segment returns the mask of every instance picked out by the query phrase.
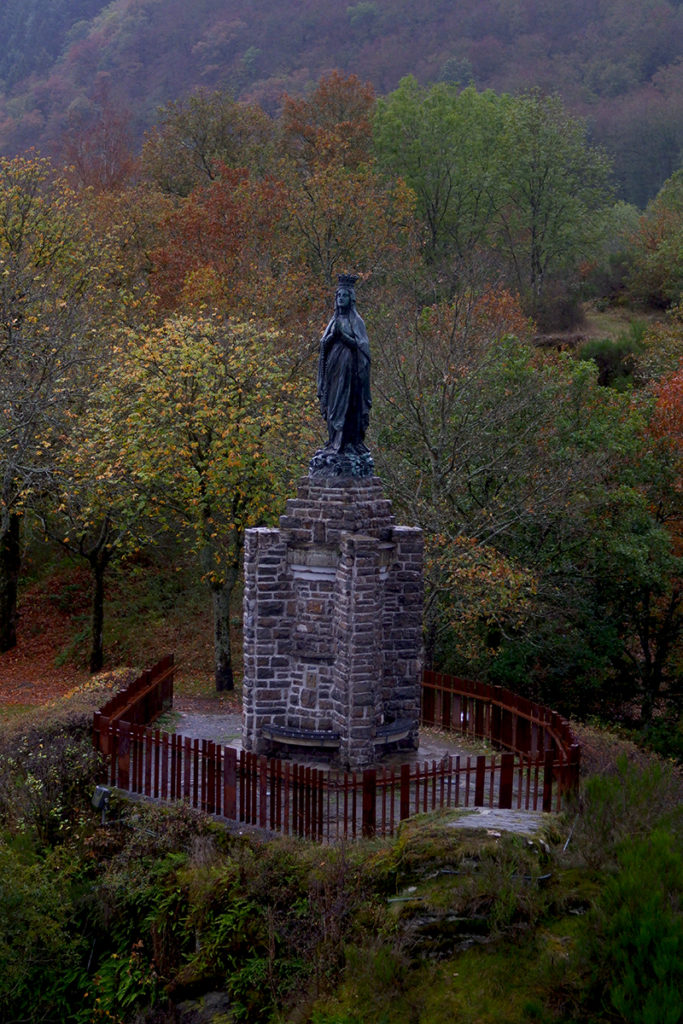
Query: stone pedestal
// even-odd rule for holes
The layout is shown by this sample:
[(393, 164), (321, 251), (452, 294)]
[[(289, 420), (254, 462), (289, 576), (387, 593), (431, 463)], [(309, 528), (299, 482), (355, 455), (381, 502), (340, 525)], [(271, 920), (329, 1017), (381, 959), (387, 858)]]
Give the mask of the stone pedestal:
[(421, 530), (395, 525), (390, 503), (383, 495), (381, 483), (376, 477), (319, 479), (310, 477), (300, 480), (297, 497), (289, 500), (279, 529), (253, 529), (246, 532), (245, 555), (243, 744), (246, 749), (266, 755), (303, 747), (324, 751), (341, 766), (354, 768), (376, 762), (386, 749), (417, 748), (420, 698), (423, 587)]

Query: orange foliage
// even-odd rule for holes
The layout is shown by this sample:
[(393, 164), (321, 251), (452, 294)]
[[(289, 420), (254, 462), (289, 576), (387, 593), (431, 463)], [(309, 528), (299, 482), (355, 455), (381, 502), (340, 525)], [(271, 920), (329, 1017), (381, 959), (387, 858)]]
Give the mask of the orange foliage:
[(507, 335), (514, 335), (523, 340), (530, 340), (532, 332), (532, 322), (522, 311), (518, 297), (505, 289), (487, 290), (474, 304), (472, 320), (476, 334), (483, 341), (487, 339), (499, 339)]
[(273, 280), (277, 272), (272, 261), (285, 207), (285, 194), (282, 184), (272, 179), (254, 180), (246, 170), (223, 167), (219, 177), (205, 187), (197, 189), (168, 215), (164, 228), (165, 242), (152, 253), (151, 284), (164, 310), (195, 309), (206, 304), (230, 313), (268, 315), (273, 313), (278, 291)]
[(284, 95), (282, 114), (282, 127), (285, 149), (297, 162), (309, 167), (324, 165), (334, 162), (351, 168), (369, 159), (372, 134), (371, 118), (374, 105), (374, 89), (369, 83), (363, 83), (354, 75), (346, 76), (336, 70), (320, 79), (309, 99), (297, 99)]
[(430, 307), (423, 312), (422, 321), (428, 327), (432, 345), (440, 344), (446, 346), (454, 361), (451, 366), (451, 372), (458, 376), (466, 374), (471, 364), (505, 337), (513, 335), (526, 342), (531, 340), (533, 324), (523, 313), (516, 296), (504, 289), (486, 291), (480, 296), (466, 296), (453, 302), (442, 302)]
[(673, 444), (678, 450), (679, 455), (683, 456), (683, 366), (674, 373), (657, 381), (653, 386), (656, 399), (656, 403), (651, 425), (652, 432), (658, 437), (670, 439)]

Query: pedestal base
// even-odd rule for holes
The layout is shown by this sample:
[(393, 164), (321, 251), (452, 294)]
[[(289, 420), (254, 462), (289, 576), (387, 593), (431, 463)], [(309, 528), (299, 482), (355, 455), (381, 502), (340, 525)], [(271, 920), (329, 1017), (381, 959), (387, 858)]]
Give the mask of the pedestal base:
[(415, 748), (418, 741), (422, 638), (422, 535), (419, 529), (397, 526), (378, 478), (309, 478), (300, 481), (297, 498), (289, 500), (279, 529), (257, 529), (246, 532), (245, 557), (243, 739), (245, 749), (268, 754), (285, 746), (292, 750), (316, 748), (316, 736), (326, 740), (318, 745), (342, 766), (354, 768), (375, 762), (388, 745)]

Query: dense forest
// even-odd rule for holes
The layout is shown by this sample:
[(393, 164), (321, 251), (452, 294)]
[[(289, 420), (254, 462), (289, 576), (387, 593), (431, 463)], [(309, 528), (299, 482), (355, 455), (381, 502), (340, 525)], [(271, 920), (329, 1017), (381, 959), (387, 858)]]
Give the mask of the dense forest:
[[(72, 629), (59, 656), (86, 683), (32, 714), (12, 705), (0, 729), (0, 1000), (10, 1024), (194, 1024), (225, 1020), (301, 1024), (444, 1024), (448, 1021), (566, 1024), (680, 1024), (682, 928), (681, 796), (683, 639), (683, 177), (681, 153), (680, 5), (672, 3), (435, 2), (283, 5), (131, 0), (102, 4), (7, 0), (0, 11), (0, 140), (0, 600), (0, 681), (35, 626), (27, 598), (37, 587)], [(506, 686), (572, 717), (583, 744), (584, 777), (577, 805), (533, 836), (455, 830), (450, 815), (417, 817), (395, 839), (330, 848), (223, 829), (183, 806), (169, 811), (114, 799), (105, 823), (89, 804), (101, 768), (90, 738), (91, 717), (151, 641), (156, 656), (179, 622), (213, 622), (207, 643), (216, 705), (240, 693), (241, 558), (245, 529), (276, 522), (325, 431), (314, 399), (318, 341), (331, 310), (337, 274), (352, 272), (371, 343), (373, 401), (368, 443), (398, 521), (421, 527), (425, 540), (425, 661), (430, 666)], [(198, 667), (188, 658), (183, 685), (193, 686)]]
[[(410, 76), (379, 101), (358, 78), (333, 72), (305, 99), (285, 96), (279, 119), (217, 91), (167, 105), (137, 159), (116, 111), (105, 110), (95, 130), (76, 127), (67, 138), (73, 160), (64, 177), (45, 157), (4, 158), (0, 166), (3, 326), (0, 373), (3, 489), (0, 578), (0, 638), (3, 651), (15, 645), (21, 559), (42, 536), (88, 566), (93, 584), (91, 671), (103, 665), (106, 575), (177, 545), (210, 592), (216, 626), (216, 684), (233, 686), (229, 608), (239, 582), (244, 530), (273, 520), (316, 447), (314, 352), (337, 272), (355, 270), (373, 341), (373, 428), (376, 465), (404, 521), (423, 527), (428, 551), (427, 663), (501, 682), (570, 713), (609, 711), (651, 726), (655, 712), (676, 717), (679, 705), (682, 610), (680, 582), (681, 174), (674, 174), (643, 214), (612, 199), (608, 160), (558, 98), (531, 91), (518, 97), (439, 83), (427, 89)], [(627, 322), (622, 337), (588, 340), (580, 331), (588, 301), (595, 309), (640, 304), (645, 319)]]
[(678, 166), (683, 140), (681, 47), (683, 12), (675, 0), (608, 0), (599, 4), (576, 0), (561, 4), (538, 0), (423, 0), (375, 0), (342, 6), (327, 0), (308, 0), (293, 7), (268, 0), (205, 0), (189, 5), (179, 0), (115, 0), (107, 4), (92, 0), (68, 3), (51, 0), (6, 0), (0, 11), (0, 151), (9, 155), (35, 145), (44, 153), (53, 152), (71, 121), (91, 116), (105, 88), (139, 137), (155, 122), (158, 108), (198, 88), (229, 90), (234, 97), (257, 101), (272, 115), (280, 109), (283, 93), (302, 96), (322, 74), (336, 68), (371, 82), (379, 95), (394, 90), (403, 76), (413, 73), (423, 86), (442, 81), (514, 93), (533, 87), (561, 95), (571, 113), (587, 118), (593, 143), (604, 146), (613, 157), (620, 197), (642, 208)]

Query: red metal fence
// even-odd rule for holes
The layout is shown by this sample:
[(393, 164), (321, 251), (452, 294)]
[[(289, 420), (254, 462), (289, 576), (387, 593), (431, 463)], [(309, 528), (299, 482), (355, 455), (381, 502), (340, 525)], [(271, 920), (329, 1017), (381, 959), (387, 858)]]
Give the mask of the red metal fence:
[(536, 758), (549, 751), (553, 751), (554, 758), (560, 765), (571, 766), (573, 785), (578, 785), (580, 758), (580, 747), (567, 720), (554, 711), (503, 688), (430, 671), (424, 671), (422, 686), (422, 724), (460, 733), (473, 739), (486, 739), (495, 746), (517, 753), (526, 758)]
[[(136, 700), (113, 700), (94, 716), (94, 742), (107, 760), (107, 783), (124, 791), (164, 801), (186, 801), (192, 806), (219, 817), (275, 831), (323, 841), (360, 836), (393, 835), (399, 821), (418, 813), (449, 807), (491, 807), (549, 811), (561, 809), (566, 794), (578, 785), (579, 749), (566, 722), (548, 711), (505, 691), (426, 672), (423, 695), (423, 724), (437, 724), (473, 737), (485, 737), (513, 749), (489, 756), (447, 756), (438, 761), (344, 773), (260, 756), (206, 741), (153, 730), (127, 716), (126, 707), (137, 716), (143, 707), (160, 707), (172, 686), (173, 664), (166, 659), (146, 674), (145, 685), (133, 684)], [(155, 684), (160, 694), (151, 698)]]
[(94, 716), (95, 747), (101, 749), (97, 737), (100, 731), (98, 723), (101, 718), (109, 722), (122, 721), (144, 725), (149, 725), (164, 711), (172, 707), (173, 695), (173, 683), (175, 671), (174, 655), (168, 654), (150, 669), (143, 671), (137, 679), (112, 697)]

